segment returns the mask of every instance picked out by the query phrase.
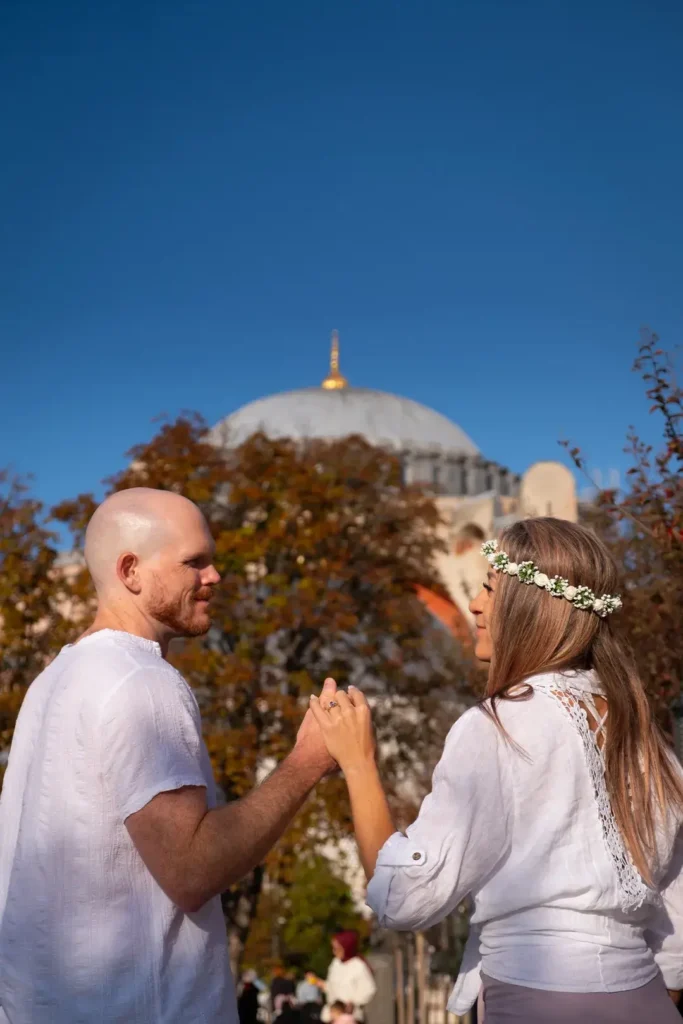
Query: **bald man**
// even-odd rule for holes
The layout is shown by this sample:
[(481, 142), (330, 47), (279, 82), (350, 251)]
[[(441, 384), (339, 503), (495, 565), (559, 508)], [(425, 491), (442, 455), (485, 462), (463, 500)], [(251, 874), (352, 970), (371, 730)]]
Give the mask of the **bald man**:
[(214, 547), (209, 528), (197, 507), (175, 493), (134, 489), (113, 494), (95, 511), (86, 534), (86, 560), (97, 590), (98, 608), (93, 624), (76, 644), (66, 647), (30, 687), (18, 718), (0, 805), (0, 1003), (9, 1024), (220, 1024), (238, 1024), (219, 894), (260, 863), (315, 785), (332, 767), (319, 730), (308, 713), (293, 750), (266, 782), (243, 799), (218, 808), (197, 705), (188, 684), (164, 658), (171, 638), (203, 635), (210, 627), (210, 600), (220, 577), (213, 565)]

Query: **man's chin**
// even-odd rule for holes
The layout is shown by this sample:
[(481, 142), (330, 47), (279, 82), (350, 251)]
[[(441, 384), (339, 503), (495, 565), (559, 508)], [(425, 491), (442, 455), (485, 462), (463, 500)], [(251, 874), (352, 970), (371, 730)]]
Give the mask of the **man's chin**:
[(189, 625), (185, 634), (188, 637), (197, 637), (206, 635), (211, 628), (212, 623), (210, 617), (207, 615), (202, 615), (195, 618)]
[(211, 628), (212, 623), (208, 614), (195, 615), (191, 620), (185, 620), (177, 619), (174, 621), (166, 621), (166, 626), (171, 629), (174, 637), (178, 639), (187, 639), (199, 637), (206, 635)]

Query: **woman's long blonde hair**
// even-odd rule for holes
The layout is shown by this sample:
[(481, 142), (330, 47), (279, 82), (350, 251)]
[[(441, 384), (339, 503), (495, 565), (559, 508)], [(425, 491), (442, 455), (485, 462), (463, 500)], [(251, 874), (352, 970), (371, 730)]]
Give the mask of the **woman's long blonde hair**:
[[(655, 832), (663, 812), (683, 807), (683, 783), (655, 721), (629, 645), (619, 633), (618, 612), (605, 618), (573, 607), (567, 600), (557, 599), (533, 586), (522, 585), (517, 579), (500, 573), (497, 580), (491, 625), (493, 651), (486, 694), (493, 715), (498, 720), (497, 701), (524, 698), (530, 691), (510, 692), (536, 673), (574, 669), (594, 669), (604, 692), (608, 708), (604, 754), (607, 786), (614, 817), (633, 861), (644, 880), (651, 885), (656, 851)], [(500, 546), (516, 563), (531, 559), (543, 573), (568, 579), (571, 585), (586, 585), (597, 595), (619, 593), (618, 570), (607, 548), (589, 529), (556, 518), (532, 518), (515, 523), (501, 534)]]

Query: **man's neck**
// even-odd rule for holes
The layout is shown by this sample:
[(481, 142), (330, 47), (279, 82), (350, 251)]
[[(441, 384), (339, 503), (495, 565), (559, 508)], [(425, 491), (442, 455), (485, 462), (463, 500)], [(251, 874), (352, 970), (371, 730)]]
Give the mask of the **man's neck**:
[(135, 610), (125, 611), (103, 605), (99, 605), (94, 621), (90, 627), (79, 636), (78, 640), (106, 629), (123, 632), (156, 642), (160, 645), (163, 657), (166, 657), (171, 637), (154, 622)]

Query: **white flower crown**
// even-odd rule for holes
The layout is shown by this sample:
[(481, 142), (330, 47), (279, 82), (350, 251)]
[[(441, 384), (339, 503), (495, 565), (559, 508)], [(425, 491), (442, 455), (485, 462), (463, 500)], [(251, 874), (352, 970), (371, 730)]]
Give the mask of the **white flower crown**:
[(498, 550), (498, 541), (490, 540), (482, 544), (481, 551), (495, 570), (517, 578), (521, 582), (528, 585), (534, 584), (550, 593), (552, 596), (565, 598), (580, 610), (592, 611), (603, 618), (622, 607), (621, 597), (604, 594), (598, 598), (587, 586), (571, 586), (567, 580), (558, 576), (550, 578), (538, 569), (532, 561), (513, 562), (505, 552)]

